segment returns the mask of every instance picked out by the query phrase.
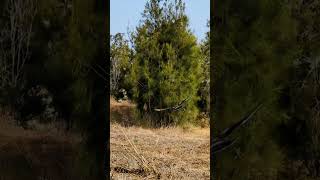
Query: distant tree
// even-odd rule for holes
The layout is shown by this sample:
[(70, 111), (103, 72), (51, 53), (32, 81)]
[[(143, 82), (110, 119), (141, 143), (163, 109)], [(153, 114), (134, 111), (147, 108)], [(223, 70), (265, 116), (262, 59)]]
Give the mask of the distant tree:
[[(200, 48), (197, 44), (196, 38), (188, 28), (188, 18), (185, 13), (185, 5), (182, 0), (178, 0), (173, 2), (169, 0), (160, 1), (156, 0), (152, 0), (146, 4), (142, 22), (136, 29), (136, 31), (133, 35), (133, 48), (135, 53), (132, 68), (133, 68), (131, 77), (135, 83), (134, 90), (134, 96), (137, 103), (138, 110), (143, 114), (152, 116), (152, 121), (158, 125), (164, 125), (181, 123), (194, 120), (198, 113), (196, 102), (198, 100), (197, 91), (202, 80), (201, 73), (202, 72), (201, 65), (201, 52)], [(167, 109), (162, 111), (155, 111), (155, 109)], [(167, 107), (179, 107), (178, 109)]]
[(0, 31), (0, 94), (9, 98), (7, 101), (12, 102), (16, 100), (18, 95), (25, 84), (25, 66), (30, 59), (31, 45), (34, 30), (33, 26), (35, 17), (37, 12), (37, 1), (33, 0), (8, 0), (1, 16), (3, 19), (2, 24), (1, 22), (2, 27)]
[(33, 0), (28, 0), (24, 1), (20, 0), (8, 0), (7, 9), (5, 15), (9, 20), (2, 30), (1, 35), (2, 58), (1, 64), (2, 70), (1, 83), (3, 84), (7, 83), (7, 86), (16, 87), (23, 82), (20, 81), (23, 78), (24, 66), (26, 62), (30, 57), (30, 43), (32, 38), (34, 18), (36, 14), (36, 8), (37, 2)]
[(116, 95), (119, 91), (119, 90), (125, 81), (125, 76), (129, 71), (129, 67), (130, 51), (128, 43), (128, 41), (124, 39), (124, 38), (123, 34), (119, 33), (116, 34), (111, 36), (110, 39), (110, 69), (110, 76), (111, 94)]
[[(201, 64), (203, 71), (202, 73), (203, 79), (200, 85), (199, 90), (199, 94), (200, 98), (198, 102), (198, 107), (199, 105), (200, 110), (206, 113), (209, 113), (210, 105), (210, 32), (207, 32), (206, 35), (205, 39), (203, 41), (200, 46), (201, 48), (201, 53), (203, 57), (202, 60)], [(208, 25), (209, 27), (209, 23), (208, 21)]]

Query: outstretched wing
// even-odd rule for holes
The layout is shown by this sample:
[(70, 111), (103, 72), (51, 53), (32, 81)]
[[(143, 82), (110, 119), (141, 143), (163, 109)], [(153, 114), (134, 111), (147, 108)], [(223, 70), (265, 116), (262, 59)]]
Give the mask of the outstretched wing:
[(231, 127), (225, 129), (222, 133), (218, 135), (218, 138), (224, 138), (228, 136), (236, 129), (246, 124), (258, 110), (262, 107), (263, 103), (258, 104), (256, 107), (255, 107), (244, 117), (239, 121), (231, 126)]
[(177, 105), (172, 107), (164, 108), (154, 108), (154, 111), (160, 112), (163, 111), (176, 111), (180, 110), (189, 99), (191, 97), (189, 97), (187, 98), (182, 101)]
[(227, 139), (221, 139), (223, 140), (218, 140), (214, 142), (213, 143), (211, 147), (213, 152), (213, 153), (217, 153), (226, 149), (233, 145), (236, 141), (236, 139), (231, 140)]

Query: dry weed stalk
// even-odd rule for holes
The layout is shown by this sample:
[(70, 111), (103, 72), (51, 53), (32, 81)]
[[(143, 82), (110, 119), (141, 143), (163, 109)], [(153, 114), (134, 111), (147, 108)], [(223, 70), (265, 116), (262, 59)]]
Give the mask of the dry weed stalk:
[(152, 172), (155, 174), (160, 174), (158, 173), (157, 173), (156, 169), (151, 163), (147, 161), (143, 155), (139, 153), (135, 145), (131, 141), (128, 137), (124, 131), (122, 127), (120, 127), (122, 132), (133, 149), (134, 151), (137, 155), (135, 159), (137, 158), (141, 161), (138, 161), (140, 165), (143, 169), (147, 169), (147, 171)]

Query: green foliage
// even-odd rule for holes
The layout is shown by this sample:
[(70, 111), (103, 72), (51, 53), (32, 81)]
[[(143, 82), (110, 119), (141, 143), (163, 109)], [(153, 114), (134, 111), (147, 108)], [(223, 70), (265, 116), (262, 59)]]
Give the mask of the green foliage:
[(126, 80), (126, 76), (128, 76), (130, 72), (131, 49), (129, 47), (128, 42), (121, 33), (118, 33), (114, 35), (111, 35), (110, 39), (110, 73), (111, 71), (110, 78), (111, 90), (111, 94), (117, 96), (118, 93), (121, 88), (124, 88), (128, 90), (130, 86), (130, 84), (128, 84)]
[[(131, 75), (130, 74), (131, 82), (134, 82), (133, 94), (139, 110), (142, 115), (147, 115), (152, 116), (152, 120), (157, 124), (167, 125), (173, 123), (181, 123), (194, 120), (198, 113), (196, 102), (198, 100), (197, 91), (202, 80), (201, 74), (202, 70), (201, 63), (202, 59), (200, 47), (197, 44), (195, 37), (188, 28), (188, 18), (185, 14), (185, 9), (184, 4), (181, 0), (172, 2), (168, 0), (161, 2), (156, 0), (152, 0), (146, 4), (142, 22), (137, 28), (135, 33), (133, 33), (133, 40), (134, 56)], [(184, 111), (170, 112), (155, 112), (153, 108), (163, 108), (175, 106), (188, 97), (190, 98), (186, 103), (186, 108)]]
[(230, 0), (219, 3), (215, 6), (213, 21), (214, 27), (213, 35), (214, 49), (213, 57), (214, 77), (214, 111), (215, 133), (227, 126), (240, 117), (251, 106), (262, 99), (266, 101), (264, 108), (258, 113), (253, 123), (248, 126), (245, 132), (238, 132), (239, 139), (236, 143), (234, 148), (215, 157), (217, 176), (222, 179), (312, 179), (319, 178), (319, 142), (320, 136), (318, 123), (320, 118), (319, 109), (319, 43), (318, 39), (319, 35), (320, 5), (319, 1), (295, 1), (285, 2), (277, 0), (262, 0), (254, 1), (248, 0), (240, 2)]
[[(61, 1), (59, 0), (50, 0), (46, 1), (37, 1), (37, 13), (34, 21), (33, 32), (33, 37), (30, 43), (30, 59), (26, 62), (24, 70), (26, 89), (36, 85), (44, 85), (53, 95), (53, 101), (60, 114), (61, 118), (69, 122), (73, 122), (73, 130), (81, 131), (86, 141), (82, 151), (87, 153), (85, 158), (89, 159), (93, 162), (89, 164), (82, 163), (84, 169), (88, 164), (89, 177), (99, 179), (93, 176), (93, 174), (103, 174), (102, 164), (104, 149), (104, 134), (105, 120), (107, 117), (105, 108), (107, 100), (106, 87), (108, 71), (106, 66), (105, 57), (106, 36), (105, 21), (104, 7), (97, 7), (102, 4), (98, 1), (84, 0)], [(13, 93), (21, 96), (22, 92), (16, 90), (6, 89), (0, 92), (0, 101), (14, 101), (10, 98), (6, 98), (8, 94)], [(2, 18), (1, 12), (0, 25), (11, 19)]]
[(290, 70), (290, 77), (286, 86), (286, 92), (283, 92), (282, 97), (283, 102), (282, 106), (286, 111), (287, 121), (283, 123), (282, 127), (281, 142), (285, 144), (286, 149), (288, 153), (288, 159), (293, 161), (298, 158), (303, 160), (300, 165), (302, 169), (309, 169), (305, 179), (314, 179), (320, 177), (317, 162), (312, 160), (319, 159), (320, 156), (319, 141), (320, 136), (319, 131), (319, 105), (318, 101), (319, 97), (319, 49), (319, 42), (316, 40), (319, 35), (319, 19), (320, 12), (316, 9), (320, 9), (320, 3), (317, 1), (310, 1), (306, 2), (294, 1), (293, 7), (294, 17), (298, 23), (298, 32), (297, 39), (300, 47), (299, 56), (294, 62), (294, 66)]
[[(207, 32), (205, 40), (200, 44), (201, 51), (201, 55), (203, 56), (201, 63), (202, 70), (202, 75), (203, 79), (200, 85), (198, 93), (200, 97), (200, 100), (198, 101), (198, 105), (201, 111), (208, 113), (210, 108), (210, 34), (211, 33)], [(209, 26), (209, 21), (208, 24)]]
[[(98, 68), (96, 65), (96, 56), (98, 52), (99, 44), (98, 35), (102, 34), (96, 30), (99, 22), (99, 18), (94, 11), (94, 4), (95, 3), (83, 0), (75, 0), (66, 5), (61, 7), (59, 2), (51, 2), (57, 7), (45, 12), (47, 6), (44, 5), (42, 13), (44, 14), (42, 18), (50, 23), (50, 35), (47, 37), (46, 48), (41, 48), (49, 53), (43, 56), (48, 59), (43, 64), (46, 74), (41, 74), (47, 78), (41, 83), (45, 83), (54, 91), (57, 98), (58, 104), (67, 106), (67, 110), (71, 117), (66, 117), (76, 119), (75, 124), (76, 126), (86, 128), (90, 122), (86, 119), (78, 118), (80, 117), (87, 118), (91, 112), (93, 95), (92, 93), (93, 83), (92, 78)], [(99, 77), (99, 80), (104, 81), (104, 79)], [(55, 29), (55, 27), (59, 27), (59, 29)], [(58, 16), (54, 15), (61, 14)]]
[(241, 117), (253, 106), (259, 101), (264, 100), (265, 106), (254, 119), (254, 123), (250, 124), (248, 128), (245, 132), (239, 132), (240, 139), (236, 144), (234, 149), (223, 153), (217, 157), (217, 172), (222, 179), (275, 179), (280, 169), (283, 157), (283, 153), (275, 137), (280, 134), (275, 129), (286, 118), (280, 114), (284, 113), (279, 107), (278, 103), (281, 90), (289, 75), (288, 70), (292, 65), (292, 61), (298, 56), (299, 50), (296, 42), (297, 30), (297, 23), (292, 16), (291, 5), (277, 0), (239, 1), (228, 0), (216, 5), (216, 13), (214, 19), (213, 39), (214, 45), (213, 49), (214, 51), (213, 55), (215, 70), (215, 87), (214, 91), (215, 105), (214, 103), (216, 118), (215, 123), (214, 132), (218, 132), (236, 121)]

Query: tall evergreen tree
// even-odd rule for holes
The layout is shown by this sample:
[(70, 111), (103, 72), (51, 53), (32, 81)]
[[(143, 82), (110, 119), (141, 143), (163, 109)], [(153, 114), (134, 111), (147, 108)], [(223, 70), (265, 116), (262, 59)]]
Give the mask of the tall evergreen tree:
[(215, 69), (214, 96), (215, 101), (214, 108), (215, 113), (214, 130), (218, 132), (231, 124), (245, 113), (259, 101), (264, 100), (265, 102), (264, 108), (258, 112), (254, 122), (250, 124), (246, 131), (237, 132), (240, 136), (233, 149), (217, 155), (216, 160), (216, 172), (218, 177), (222, 179), (272, 179), (276, 178), (282, 165), (283, 155), (276, 138), (280, 134), (276, 130), (279, 124), (286, 119), (278, 104), (280, 94), (283, 90), (283, 84), (287, 79), (289, 74), (288, 71), (292, 64), (292, 60), (296, 58), (298, 52), (296, 47), (297, 23), (292, 17), (291, 4), (276, 0), (240, 1), (229, 0), (217, 3), (214, 10), (215, 14), (213, 18), (213, 57)]
[[(104, 8), (99, 7), (100, 1), (74, 0), (65, 4), (51, 1), (55, 4), (56, 9), (43, 12), (46, 15), (44, 24), (50, 24), (50, 35), (47, 42), (47, 48), (48, 52), (46, 61), (44, 63), (47, 78), (45, 82), (54, 93), (57, 105), (63, 113), (63, 118), (69, 121), (68, 125), (69, 129), (80, 131), (84, 135), (84, 143), (82, 147), (79, 162), (75, 168), (82, 173), (84, 179), (101, 179), (104, 175), (104, 169), (103, 165), (105, 148), (105, 129), (107, 120), (106, 109), (108, 96), (106, 86), (107, 88), (108, 77), (105, 53), (106, 39)], [(58, 13), (58, 17), (53, 16)]]
[[(189, 121), (195, 119), (197, 112), (196, 101), (198, 98), (196, 93), (201, 81), (200, 50), (195, 37), (188, 28), (188, 18), (185, 13), (185, 5), (181, 0), (177, 0), (173, 2), (169, 0), (160, 1), (156, 0), (152, 0), (146, 4), (144, 12), (142, 23), (138, 26), (133, 36), (133, 46), (135, 55), (132, 74), (132, 81), (135, 82), (134, 93), (138, 108), (141, 113), (151, 115), (155, 123), (159, 125), (161, 124), (165, 125), (173, 123), (181, 123), (184, 121)], [(155, 109), (163, 109), (179, 105), (179, 103), (184, 106), (185, 110), (171, 111), (172, 109), (161, 111), (155, 111)]]

